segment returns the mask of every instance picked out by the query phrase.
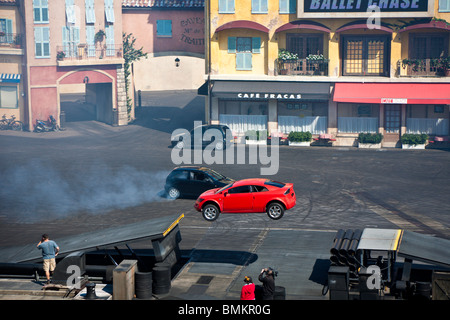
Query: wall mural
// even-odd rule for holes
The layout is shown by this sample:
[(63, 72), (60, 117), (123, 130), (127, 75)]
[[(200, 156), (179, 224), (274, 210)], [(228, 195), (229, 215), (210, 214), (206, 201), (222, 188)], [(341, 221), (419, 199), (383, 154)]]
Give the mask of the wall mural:
[(204, 46), (204, 18), (198, 17), (192, 17), (180, 21), (182, 29), (181, 38), (180, 40), (188, 44), (196, 46)]

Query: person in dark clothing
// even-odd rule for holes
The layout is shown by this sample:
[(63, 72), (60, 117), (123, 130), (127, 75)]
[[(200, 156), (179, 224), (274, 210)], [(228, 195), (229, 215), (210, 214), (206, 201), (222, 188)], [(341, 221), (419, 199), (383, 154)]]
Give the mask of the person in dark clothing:
[(262, 269), (258, 279), (263, 284), (262, 295), (262, 299), (265, 300), (274, 300), (275, 282), (274, 277), (273, 270), (269, 268), (264, 268), (266, 269)]

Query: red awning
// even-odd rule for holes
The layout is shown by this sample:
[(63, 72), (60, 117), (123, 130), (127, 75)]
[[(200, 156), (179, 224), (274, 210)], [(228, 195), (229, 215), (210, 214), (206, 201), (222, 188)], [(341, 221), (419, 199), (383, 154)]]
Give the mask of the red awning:
[(437, 29), (446, 30), (450, 31), (450, 25), (449, 25), (444, 21), (440, 21), (432, 20), (432, 21), (425, 23), (418, 23), (410, 25), (404, 28), (399, 30), (399, 33), (406, 32), (404, 31), (409, 31), (419, 29)]
[(388, 104), (450, 104), (450, 83), (336, 83), (335, 86), (333, 100), (336, 102)]
[(300, 21), (293, 21), (285, 24), (276, 29), (275, 33), (291, 30), (305, 29), (321, 31), (323, 32), (330, 33), (330, 29), (323, 25), (316, 22), (304, 21), (298, 20)]
[(249, 29), (260, 31), (266, 33), (270, 32), (268, 28), (258, 23), (252, 21), (244, 20), (239, 20), (235, 21), (232, 21), (225, 24), (221, 26), (216, 29), (216, 32), (218, 32), (229, 29), (234, 29), (238, 28)]

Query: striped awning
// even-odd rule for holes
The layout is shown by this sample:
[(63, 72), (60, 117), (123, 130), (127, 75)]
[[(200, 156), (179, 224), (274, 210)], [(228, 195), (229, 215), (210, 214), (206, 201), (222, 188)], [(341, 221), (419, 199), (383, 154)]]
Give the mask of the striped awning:
[(21, 74), (10, 74), (2, 73), (4, 74), (0, 74), (0, 82), (3, 83), (20, 83)]

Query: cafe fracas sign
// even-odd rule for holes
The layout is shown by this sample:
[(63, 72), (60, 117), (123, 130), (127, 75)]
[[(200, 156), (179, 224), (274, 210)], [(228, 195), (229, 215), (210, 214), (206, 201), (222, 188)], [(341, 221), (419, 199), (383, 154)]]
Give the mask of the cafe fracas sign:
[(319, 13), (328, 17), (343, 17), (355, 12), (364, 13), (370, 13), (376, 10), (385, 16), (391, 16), (394, 12), (398, 16), (422, 17), (431, 14), (430, 9), (429, 2), (433, 3), (435, 0), (306, 0), (302, 1), (299, 1), (299, 16), (311, 16), (316, 13)]

